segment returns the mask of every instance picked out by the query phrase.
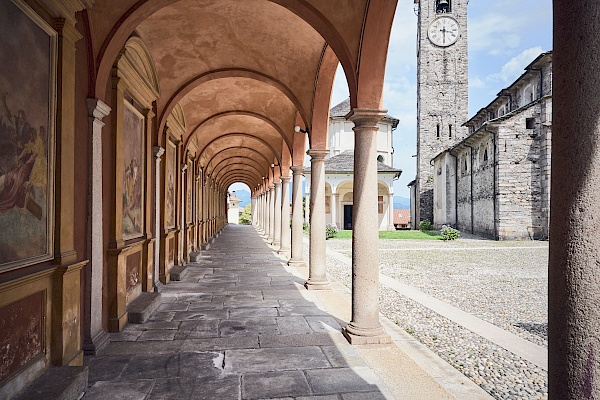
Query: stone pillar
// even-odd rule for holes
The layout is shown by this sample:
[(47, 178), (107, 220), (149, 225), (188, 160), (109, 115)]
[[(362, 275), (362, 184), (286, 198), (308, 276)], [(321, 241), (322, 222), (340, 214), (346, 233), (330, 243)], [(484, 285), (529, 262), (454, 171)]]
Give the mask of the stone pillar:
[(153, 276), (155, 291), (160, 282), (159, 278), (160, 272), (159, 273), (160, 260), (160, 246), (161, 234), (160, 230), (161, 212), (160, 214), (161, 206), (161, 172), (160, 165), (162, 156), (165, 152), (165, 149), (159, 146), (154, 146), (153, 150), (155, 161), (155, 177), (154, 181), (155, 187), (155, 194), (154, 227), (155, 244), (154, 251), (154, 278)]
[(311, 149), (307, 153), (311, 158), (311, 172), (310, 225), (309, 266), (309, 277), (304, 286), (309, 290), (331, 289), (326, 276), (326, 234), (325, 229), (326, 225), (325, 204), (325, 173), (324, 158), (329, 154), (329, 150), (321, 149)]
[(281, 206), (282, 202), (280, 190), (281, 188), (281, 181), (276, 181), (274, 185), (274, 226), (273, 245), (277, 247), (281, 246), (281, 229), (282, 213)]
[(598, 108), (600, 101), (600, 21), (600, 2), (554, 0), (553, 109), (549, 259), (548, 392), (550, 399), (572, 400), (579, 399), (600, 399), (600, 244), (597, 238), (600, 208), (600, 115)]
[(264, 207), (265, 213), (265, 224), (263, 237), (267, 238), (269, 237), (270, 229), (270, 214), (269, 210), (270, 200), (270, 196), (271, 194), (269, 189), (268, 186), (265, 189), (265, 203)]
[(251, 222), (252, 226), (256, 226), (256, 196), (252, 196), (251, 199)]
[(95, 355), (107, 342), (110, 336), (102, 328), (102, 317), (103, 313), (102, 306), (104, 266), (103, 231), (102, 217), (103, 209), (102, 184), (102, 129), (104, 125), (102, 119), (110, 114), (111, 108), (100, 100), (96, 99), (88, 99), (89, 127), (90, 146), (89, 154), (90, 182), (88, 194), (89, 213), (88, 234), (88, 252), (89, 264), (84, 268), (85, 274), (84, 329), (83, 348), (85, 355)]
[(389, 231), (393, 231), (395, 230), (394, 221), (394, 204), (393, 193), (390, 193), (388, 197), (388, 223), (387, 230)]
[(336, 226), (337, 227), (338, 225), (337, 220), (338, 222), (337, 209), (337, 205), (339, 197), (339, 193), (332, 193), (330, 204), (331, 212), (332, 224)]
[(281, 197), (281, 244), (278, 253), (289, 254), (291, 247), (291, 232), (290, 221), (289, 198), (289, 184), (291, 177), (287, 176), (288, 177), (281, 177), (282, 184)]
[(291, 257), (287, 264), (291, 266), (302, 267), (306, 266), (302, 253), (303, 247), (303, 235), (302, 188), (302, 173), (304, 169), (303, 166), (292, 166), (291, 169), (293, 173), (292, 207), (292, 236)]
[(181, 174), (181, 198), (180, 227), (179, 238), (180, 242), (179, 251), (179, 265), (185, 265), (184, 247), (186, 242), (184, 239), (186, 232), (186, 217), (185, 219), (186, 211), (186, 196), (185, 183), (187, 182), (186, 177), (187, 164), (180, 164)]
[(274, 240), (275, 228), (275, 185), (270, 185), (269, 188), (269, 206), (268, 204), (269, 210), (269, 234), (268, 239), (269, 244), (272, 244)]
[(390, 337), (386, 335), (379, 321), (379, 297), (378, 293), (379, 271), (378, 236), (378, 195), (376, 150), (377, 142), (378, 122), (386, 115), (386, 111), (365, 109), (353, 109), (347, 118), (354, 122), (355, 141), (353, 195), (352, 276), (352, 320), (342, 331), (351, 344), (390, 343)]
[(310, 209), (310, 204), (311, 194), (308, 190), (305, 194), (305, 198), (304, 217), (304, 223), (309, 224), (310, 224), (310, 214), (311, 210)]

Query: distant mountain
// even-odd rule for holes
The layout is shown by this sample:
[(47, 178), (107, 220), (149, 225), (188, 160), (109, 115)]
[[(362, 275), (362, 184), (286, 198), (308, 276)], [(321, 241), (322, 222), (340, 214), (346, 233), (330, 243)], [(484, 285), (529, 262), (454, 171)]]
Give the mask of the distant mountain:
[(240, 190), (236, 190), (236, 197), (242, 200), (239, 205), (241, 209), (242, 208), (251, 203), (251, 193), (246, 190), (242, 189)]
[(394, 196), (394, 209), (410, 209), (410, 200), (411, 199), (400, 196)]

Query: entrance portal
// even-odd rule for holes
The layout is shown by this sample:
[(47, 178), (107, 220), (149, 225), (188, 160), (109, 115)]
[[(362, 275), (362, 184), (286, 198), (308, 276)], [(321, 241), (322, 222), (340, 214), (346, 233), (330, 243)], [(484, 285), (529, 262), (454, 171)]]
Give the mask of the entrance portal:
[(344, 220), (343, 224), (344, 230), (352, 230), (352, 212), (353, 206), (351, 205), (344, 205)]

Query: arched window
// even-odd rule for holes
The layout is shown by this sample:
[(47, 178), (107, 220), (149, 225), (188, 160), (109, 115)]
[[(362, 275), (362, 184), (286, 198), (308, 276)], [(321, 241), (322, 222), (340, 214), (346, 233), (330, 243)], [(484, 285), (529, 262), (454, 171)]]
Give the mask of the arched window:
[(436, 127), (437, 131), (437, 139), (441, 138), (440, 137), (440, 126), (438, 123)]
[(483, 161), (486, 162), (488, 161), (488, 152), (487, 147), (484, 151), (483, 157)]
[(451, 140), (452, 136), (452, 124), (449, 124), (449, 137)]
[(377, 158), (378, 163), (379, 162), (382, 162), (383, 164), (384, 160), (384, 157), (381, 155), (380, 154)]

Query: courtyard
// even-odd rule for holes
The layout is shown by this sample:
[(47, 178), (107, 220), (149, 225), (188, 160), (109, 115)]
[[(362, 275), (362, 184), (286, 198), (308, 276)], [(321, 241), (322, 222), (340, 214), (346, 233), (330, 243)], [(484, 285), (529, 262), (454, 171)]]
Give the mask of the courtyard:
[[(497, 399), (547, 399), (547, 363), (535, 359), (534, 353), (543, 357), (547, 350), (548, 264), (548, 243), (533, 241), (493, 241), (466, 236), (452, 242), (437, 240), (379, 240), (380, 274), (380, 307), (383, 314)], [(327, 273), (351, 288), (351, 239), (335, 239), (327, 240)], [(511, 348), (511, 334), (526, 341), (521, 354)], [(474, 332), (470, 328), (488, 322), (501, 329)], [(457, 309), (475, 318), (475, 323), (458, 311), (445, 312), (447, 308)], [(506, 341), (497, 340), (498, 332), (507, 337)]]

